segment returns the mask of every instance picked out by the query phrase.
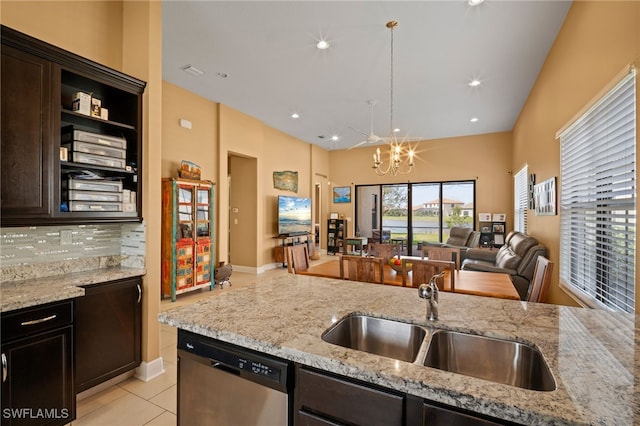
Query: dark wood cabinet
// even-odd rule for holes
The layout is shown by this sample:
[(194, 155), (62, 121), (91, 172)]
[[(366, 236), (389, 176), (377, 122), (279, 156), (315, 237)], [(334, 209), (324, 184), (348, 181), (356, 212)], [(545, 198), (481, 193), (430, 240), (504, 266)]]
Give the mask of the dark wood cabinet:
[(138, 367), (141, 361), (142, 281), (140, 277), (97, 284), (85, 287), (85, 296), (75, 299), (75, 387), (77, 393)]
[(452, 408), (428, 402), (423, 403), (423, 425), (462, 426), (492, 426), (504, 424), (510, 424), (508, 423), (500, 423), (493, 419), (480, 417), (475, 414), (467, 412), (463, 412)]
[(2, 316), (2, 398), (1, 425), (64, 425), (75, 419), (75, 396), (73, 378), (73, 302), (60, 302), (27, 309), (19, 310)]
[(508, 425), (512, 424), (468, 411), (429, 401), (419, 397), (405, 394), (368, 383), (299, 365), (296, 365), (296, 381), (294, 399), (294, 422), (295, 426), (353, 425), (372, 426), (376, 425), (437, 426), (471, 426)]
[(52, 213), (53, 199), (53, 186), (54, 152), (51, 110), (52, 104), (51, 94), (52, 64), (48, 61), (13, 48), (2, 46), (1, 54), (1, 133), (1, 184), (2, 217), (22, 217), (29, 220), (49, 217)]
[(321, 425), (342, 424), (374, 426), (378, 425), (383, 426), (404, 425), (404, 395), (391, 391), (322, 372), (298, 366), (296, 371), (295, 406), (295, 425)]
[[(1, 86), (1, 175), (2, 179), (1, 226), (41, 225), (80, 223), (142, 221), (142, 95), (147, 83), (31, 37), (2, 25)], [(74, 110), (73, 101), (76, 93), (83, 93), (100, 102), (107, 115), (100, 117)], [(87, 170), (101, 178), (88, 185), (77, 179)], [(61, 149), (71, 152), (65, 161)], [(122, 144), (114, 144), (113, 139), (118, 139)]]

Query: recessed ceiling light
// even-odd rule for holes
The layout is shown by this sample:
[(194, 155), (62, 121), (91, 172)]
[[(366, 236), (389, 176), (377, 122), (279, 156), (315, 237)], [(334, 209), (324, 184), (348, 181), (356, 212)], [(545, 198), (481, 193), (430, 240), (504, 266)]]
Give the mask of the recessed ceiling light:
[(336, 135), (333, 135), (331, 138), (332, 141), (338, 141), (339, 139), (340, 138)]
[(189, 64), (188, 64), (180, 68), (183, 70), (183, 71), (193, 76), (194, 76), (198, 77), (203, 75), (205, 71), (202, 71), (194, 67)]
[(291, 118), (292, 118), (296, 119), (300, 117), (300, 115), (299, 114), (294, 112), (294, 113), (291, 114)]
[(320, 40), (316, 45), (317, 48), (321, 50), (323, 50), (328, 49), (330, 45), (329, 44), (326, 40)]
[(469, 7), (470, 6), (477, 6), (484, 2), (484, 0), (468, 0)]
[(393, 132), (396, 133), (400, 132), (400, 128), (395, 128), (394, 127)]
[(468, 83), (468, 85), (472, 87), (476, 87), (480, 85), (481, 84), (480, 80), (476, 79), (475, 79)]
[(470, 122), (476, 122), (480, 120), (476, 117), (474, 117), (470, 119)]

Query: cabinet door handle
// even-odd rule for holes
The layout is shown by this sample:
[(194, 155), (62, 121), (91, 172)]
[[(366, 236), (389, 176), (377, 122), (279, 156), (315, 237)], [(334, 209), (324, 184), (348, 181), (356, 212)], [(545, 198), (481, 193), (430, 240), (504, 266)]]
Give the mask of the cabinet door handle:
[(57, 313), (47, 317), (34, 320), (26, 321), (21, 323), (22, 326), (26, 326), (38, 324), (46, 322), (54, 319), (57, 317)]
[(142, 294), (142, 290), (140, 285), (138, 284), (137, 283), (138, 296), (136, 304), (141, 302)]
[(8, 368), (7, 367), (7, 361), (6, 356), (3, 352), (1, 356), (2, 364), (2, 381), (3, 383), (6, 381)]

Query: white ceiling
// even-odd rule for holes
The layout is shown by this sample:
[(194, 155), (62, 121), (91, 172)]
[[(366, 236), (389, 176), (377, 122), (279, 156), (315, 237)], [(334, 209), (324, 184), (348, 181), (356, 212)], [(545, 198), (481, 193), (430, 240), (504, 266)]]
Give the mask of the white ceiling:
[[(390, 30), (384, 25), (391, 20), (399, 21), (394, 35), (394, 126), (401, 129), (400, 135), (434, 139), (511, 130), (532, 87), (570, 7), (570, 1), (488, 1), (473, 8), (464, 1), (165, 1), (163, 5), (163, 79), (213, 101), (230, 106), (292, 136), (327, 149), (344, 149), (360, 142), (365, 138), (349, 128), (354, 127), (368, 133), (370, 126), (369, 100), (375, 100), (374, 134), (390, 137)], [(206, 73), (195, 78), (180, 69), (188, 63)], [(321, 52), (314, 46), (321, 36), (329, 40), (330, 48)], [(468, 82), (474, 78), (482, 80), (480, 87), (469, 87)], [(297, 120), (289, 116), (294, 112), (301, 114)], [(338, 141), (331, 141), (332, 134), (340, 137)], [(224, 80), (218, 73), (229, 74)]]

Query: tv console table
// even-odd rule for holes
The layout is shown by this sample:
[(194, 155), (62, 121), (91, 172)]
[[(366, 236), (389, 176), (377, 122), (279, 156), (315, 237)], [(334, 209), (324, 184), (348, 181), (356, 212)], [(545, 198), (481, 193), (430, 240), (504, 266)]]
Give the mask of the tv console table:
[[(289, 235), (283, 234), (272, 237), (281, 240), (281, 245), (274, 247), (274, 255), (276, 263), (282, 263), (283, 268), (287, 266), (286, 264), (285, 247), (300, 244), (306, 243), (309, 251), (311, 250), (309, 236), (312, 234), (308, 233), (307, 234), (295, 235)], [(304, 238), (304, 240), (300, 239)]]

